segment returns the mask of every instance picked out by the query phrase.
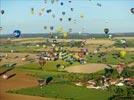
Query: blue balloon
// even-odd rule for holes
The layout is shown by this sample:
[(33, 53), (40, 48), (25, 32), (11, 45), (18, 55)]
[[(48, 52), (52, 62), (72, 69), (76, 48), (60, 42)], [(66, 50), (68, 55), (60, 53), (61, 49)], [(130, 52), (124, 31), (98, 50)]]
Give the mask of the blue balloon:
[(61, 6), (63, 6), (63, 4), (65, 3), (61, 2)]
[(19, 30), (15, 30), (13, 33), (16, 38), (19, 38), (21, 35), (21, 31)]

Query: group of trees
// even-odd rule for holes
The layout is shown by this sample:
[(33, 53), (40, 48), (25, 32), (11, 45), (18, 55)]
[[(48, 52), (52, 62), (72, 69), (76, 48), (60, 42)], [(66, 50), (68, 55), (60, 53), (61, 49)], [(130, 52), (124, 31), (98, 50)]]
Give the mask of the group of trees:
[(125, 87), (116, 87), (110, 92), (114, 94), (110, 96), (109, 99), (110, 100), (133, 100), (134, 98), (134, 88), (133, 90), (134, 86), (127, 86)]

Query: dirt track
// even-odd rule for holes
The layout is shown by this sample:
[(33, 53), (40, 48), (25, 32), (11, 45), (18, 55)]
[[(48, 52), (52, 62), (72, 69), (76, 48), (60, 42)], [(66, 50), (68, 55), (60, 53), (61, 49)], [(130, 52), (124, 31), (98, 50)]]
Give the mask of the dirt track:
[[(33, 59), (36, 61), (37, 59), (35, 58), (37, 58), (36, 54), (22, 53), (7, 53), (8, 55), (8, 59), (3, 58), (3, 59), (0, 63), (0, 65), (12, 63), (17, 63), (17, 65), (21, 65), (26, 63), (30, 63), (27, 61), (22, 61), (22, 57), (23, 59), (26, 55), (30, 55), (29, 56), (28, 58)], [(0, 53), (0, 55), (6, 56), (5, 55), (7, 54), (5, 53)], [(18, 58), (16, 58), (14, 57), (18, 56)]]
[(107, 64), (86, 64), (84, 65), (75, 66), (71, 67), (67, 67), (65, 70), (69, 72), (80, 73), (93, 73), (104, 69), (106, 65)]
[(30, 87), (37, 85), (37, 83), (36, 79), (35, 79), (32, 77), (28, 76), (24, 74), (17, 73), (15, 77), (14, 75), (14, 77), (7, 80), (5, 80), (0, 77), (0, 100), (54, 100), (54, 99), (42, 97), (33, 96), (21, 95), (16, 94), (6, 93), (6, 91), (12, 89), (16, 89)]

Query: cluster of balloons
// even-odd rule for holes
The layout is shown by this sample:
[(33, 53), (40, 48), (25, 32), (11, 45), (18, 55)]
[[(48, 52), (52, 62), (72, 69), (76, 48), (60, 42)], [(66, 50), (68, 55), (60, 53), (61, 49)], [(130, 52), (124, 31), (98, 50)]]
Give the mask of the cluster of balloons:
[[(39, 14), (41, 16), (43, 15), (44, 11), (46, 11), (47, 14), (51, 14), (54, 19), (56, 16), (55, 13), (53, 12), (54, 10), (51, 9), (46, 9), (46, 8), (44, 8), (40, 10)], [(65, 11), (61, 11), (61, 13), (63, 16), (58, 18), (60, 22), (61, 21), (61, 22), (64, 20), (64, 17), (66, 15), (66, 12)], [(51, 2), (52, 5), (53, 3), (58, 2), (59, 0), (44, 0), (45, 3), (45, 5), (46, 3)], [(72, 21), (74, 21), (74, 23), (76, 23), (76, 19), (72, 20), (72, 18), (70, 17), (67, 18), (67, 20), (70, 22)], [(34, 15), (34, 8), (31, 8), (31, 14)], [(64, 3), (65, 3), (64, 1), (61, 1), (60, 4), (61, 6), (64, 6)], [(69, 8), (72, 13), (74, 11), (74, 8), (72, 7)], [(80, 14), (80, 18), (84, 18), (84, 14), (82, 13)], [(50, 28), (50, 30), (53, 30), (55, 28), (51, 26)], [(68, 3), (72, 3), (72, 1), (71, 0), (68, 0)], [(71, 32), (72, 31), (72, 28), (69, 29), (68, 32)], [(44, 26), (45, 31), (47, 29), (47, 26)], [(51, 13), (52, 13), (52, 14)]]

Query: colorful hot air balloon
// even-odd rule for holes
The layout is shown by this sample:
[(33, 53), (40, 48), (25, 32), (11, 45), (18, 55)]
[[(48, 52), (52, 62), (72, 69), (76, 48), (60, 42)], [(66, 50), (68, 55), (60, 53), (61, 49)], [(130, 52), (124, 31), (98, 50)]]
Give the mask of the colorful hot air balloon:
[(104, 28), (105, 35), (106, 34), (108, 34), (109, 30), (108, 28)]
[(34, 15), (34, 8), (31, 8), (31, 14)]
[(1, 10), (1, 14), (4, 14), (5, 11), (3, 10)]
[(126, 54), (127, 54), (126, 51), (120, 51), (120, 56), (121, 58), (125, 58)]
[(13, 33), (16, 38), (19, 38), (21, 35), (21, 31), (19, 30), (15, 30)]
[(131, 13), (133, 13), (134, 15), (134, 8), (132, 8), (130, 9)]

